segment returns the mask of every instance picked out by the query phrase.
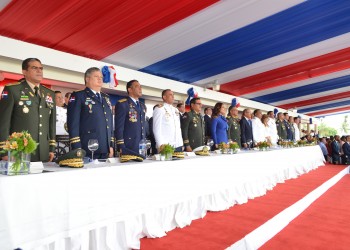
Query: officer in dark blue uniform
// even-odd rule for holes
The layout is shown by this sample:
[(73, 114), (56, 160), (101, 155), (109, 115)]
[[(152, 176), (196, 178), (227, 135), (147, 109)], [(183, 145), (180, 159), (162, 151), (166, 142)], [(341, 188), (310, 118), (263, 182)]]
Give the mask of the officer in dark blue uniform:
[(94, 67), (88, 69), (85, 73), (85, 81), (86, 89), (72, 93), (68, 106), (67, 115), (67, 123), (70, 140), (71, 149), (82, 148), (87, 152), (87, 156), (91, 158), (91, 152), (88, 148), (88, 141), (91, 139), (97, 139), (99, 143), (99, 147), (94, 153), (94, 158), (99, 159), (105, 159), (109, 157), (113, 157), (113, 126), (111, 104), (108, 95), (101, 92), (103, 82), (102, 78), (102, 74), (99, 68)]
[(145, 121), (146, 123), (145, 114), (145, 105), (138, 100), (142, 95), (142, 89), (140, 83), (136, 80), (132, 80), (127, 83), (126, 87), (128, 94), (128, 98), (122, 99), (117, 102), (115, 110), (115, 139), (119, 150), (123, 155), (123, 149), (127, 148), (129, 153), (130, 152), (137, 155), (139, 152), (139, 144), (142, 139), (145, 139)]

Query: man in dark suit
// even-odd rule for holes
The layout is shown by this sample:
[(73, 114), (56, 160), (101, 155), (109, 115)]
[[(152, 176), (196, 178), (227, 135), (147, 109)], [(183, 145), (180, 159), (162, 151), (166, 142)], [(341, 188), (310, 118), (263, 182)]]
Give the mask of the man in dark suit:
[[(153, 128), (153, 115), (149, 120), (148, 122), (149, 124), (150, 137), (151, 145), (151, 153), (152, 155), (157, 154), (156, 142), (154, 137)], [(156, 104), (153, 108), (153, 110), (158, 107), (160, 107), (160, 104)]]
[[(5, 87), (2, 93), (2, 97), (0, 103), (0, 152), (3, 147), (8, 136), (14, 132), (21, 132), (25, 130), (29, 132), (34, 140), (39, 144), (34, 154), (31, 155), (31, 161), (53, 161), (56, 144), (55, 138), (56, 134), (56, 112), (55, 95), (53, 91), (40, 84), (43, 78), (43, 67), (39, 59), (35, 58), (28, 58), (23, 61), (22, 66), (22, 71), (24, 78), (18, 83)], [(5, 161), (8, 156), (4, 156)]]
[(211, 137), (211, 122), (212, 108), (208, 107), (207, 106), (204, 110), (205, 116), (204, 114), (205, 130), (205, 134), (206, 140), (210, 139)]
[(348, 136), (350, 135), (346, 136), (346, 140), (342, 147), (343, 148), (344, 156), (344, 164), (349, 164), (350, 162), (350, 136)]
[(142, 95), (142, 89), (140, 83), (136, 80), (132, 80), (127, 83), (126, 90), (127, 88), (128, 98), (119, 100), (116, 105), (115, 126), (115, 137), (118, 148), (122, 155), (123, 150), (126, 148), (130, 151), (135, 155), (139, 153), (139, 144), (142, 139), (145, 139), (145, 122), (146, 124), (145, 112), (146, 108), (144, 104), (139, 101), (139, 99)]
[[(241, 140), (243, 149), (244, 148), (253, 147), (253, 134), (252, 127), (251, 114), (251, 110), (249, 109), (245, 109), (244, 108), (242, 117), (240, 121), (241, 135)], [(247, 145), (250, 144), (252, 145)]]
[(335, 135), (334, 141), (331, 143), (332, 151), (332, 160), (334, 164), (339, 164), (340, 162), (340, 139), (339, 135)]
[(109, 157), (113, 157), (113, 141), (114, 141), (112, 132), (113, 128), (112, 117), (112, 109), (108, 94), (101, 92), (103, 82), (102, 74), (99, 68), (93, 67), (86, 70), (84, 78), (86, 87), (84, 90), (73, 92), (68, 105), (67, 116), (67, 123), (71, 147), (72, 149), (81, 148), (87, 152), (87, 156), (91, 157), (91, 152), (88, 148), (88, 141), (91, 139), (97, 139), (99, 144), (98, 148), (94, 153), (94, 158), (99, 159), (105, 159)]
[(182, 103), (178, 103), (177, 106), (177, 108), (180, 114), (180, 121), (182, 121), (182, 119), (186, 111), (185, 110), (185, 105)]

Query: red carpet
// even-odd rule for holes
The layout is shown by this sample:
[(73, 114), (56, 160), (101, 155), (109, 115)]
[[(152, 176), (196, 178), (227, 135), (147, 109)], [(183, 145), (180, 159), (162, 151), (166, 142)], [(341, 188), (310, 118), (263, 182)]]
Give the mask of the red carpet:
[(303, 175), (296, 179), (289, 180), (282, 184), (278, 184), (275, 188), (264, 196), (256, 198), (243, 205), (236, 205), (225, 211), (219, 212), (208, 212), (204, 218), (193, 221), (191, 225), (182, 229), (178, 228), (170, 232), (165, 237), (154, 239), (147, 239), (145, 238), (141, 240), (141, 250), (170, 249), (224, 249), (230, 246), (250, 232), (283, 210), (302, 198), (307, 194), (338, 173), (346, 166), (327, 165)]
[(346, 175), (335, 185), (331, 188), (285, 228), (262, 247), (259, 249), (289, 249), (335, 249), (339, 250), (344, 249), (350, 249), (350, 175)]

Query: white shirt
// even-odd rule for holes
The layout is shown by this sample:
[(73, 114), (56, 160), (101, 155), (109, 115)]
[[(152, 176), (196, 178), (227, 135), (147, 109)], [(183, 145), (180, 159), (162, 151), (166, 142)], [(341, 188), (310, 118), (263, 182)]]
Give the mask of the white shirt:
[(293, 123), (293, 125), (295, 132), (295, 139), (296, 141), (300, 140), (300, 131), (297, 124), (295, 123)]
[(181, 130), (180, 120), (179, 116), (180, 116), (178, 109), (169, 104), (165, 103), (162, 107), (154, 109), (153, 114), (153, 131), (157, 147), (159, 148), (162, 144), (170, 144), (176, 148), (182, 146), (183, 146), (183, 142)]
[(266, 141), (265, 134), (265, 127), (264, 125), (259, 118), (255, 117), (252, 120), (252, 126), (253, 138), (255, 143), (259, 142)]
[(66, 109), (62, 107), (56, 106), (56, 135), (68, 135), (68, 133), (65, 129), (64, 127), (67, 121), (67, 109)]
[(270, 118), (270, 116), (268, 120), (268, 125), (269, 131), (268, 133), (271, 139), (272, 146), (273, 145), (277, 145), (278, 137), (278, 133), (275, 120), (274, 118)]

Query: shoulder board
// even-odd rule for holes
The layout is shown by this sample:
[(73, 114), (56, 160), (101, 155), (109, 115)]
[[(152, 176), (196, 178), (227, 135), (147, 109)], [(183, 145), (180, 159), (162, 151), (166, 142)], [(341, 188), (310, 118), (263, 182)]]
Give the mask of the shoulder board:
[(20, 85), (22, 83), (20, 82), (13, 82), (15, 83), (11, 83), (4, 85), (7, 87)]
[(126, 101), (128, 100), (125, 98), (123, 99), (121, 99), (117, 102), (122, 103)]
[(75, 93), (84, 91), (86, 89), (81, 89), (83, 90), (77, 90), (72, 93), (76, 92)]
[(48, 90), (53, 91), (55, 91), (43, 85), (39, 85), (42, 87)]

